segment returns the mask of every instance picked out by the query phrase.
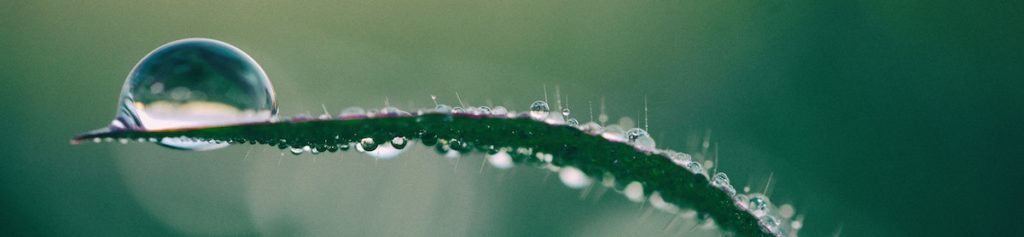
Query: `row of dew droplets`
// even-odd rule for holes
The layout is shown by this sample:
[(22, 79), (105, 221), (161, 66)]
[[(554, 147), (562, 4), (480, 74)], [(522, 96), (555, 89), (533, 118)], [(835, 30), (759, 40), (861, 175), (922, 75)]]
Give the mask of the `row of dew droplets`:
[[(248, 55), (237, 48), (226, 43), (210, 39), (190, 38), (168, 43), (149, 53), (129, 73), (119, 99), (118, 113), (108, 129), (113, 130), (137, 130), (150, 131), (179, 128), (276, 121), (278, 109), (272, 85), (260, 66)], [(610, 141), (627, 143), (641, 151), (665, 154), (675, 163), (704, 178), (709, 178), (701, 164), (686, 154), (667, 150), (658, 150), (647, 129), (632, 127), (632, 122), (602, 126), (607, 120), (602, 99), (599, 123), (592, 121), (581, 125), (577, 119), (568, 117), (572, 114), (567, 104), (564, 108), (556, 89), (558, 112), (552, 114), (547, 99), (531, 103), (526, 116), (549, 124), (571, 126), (591, 135), (600, 136)], [(786, 226), (792, 215), (792, 207), (787, 204), (777, 210), (765, 194), (737, 194), (724, 173), (716, 172), (710, 177), (710, 182), (733, 198), (737, 206), (758, 217), (763, 228), (778, 235), (792, 234), (802, 226), (802, 217)], [(354, 144), (355, 149), (379, 159), (390, 159), (400, 154), (410, 141), (404, 137), (394, 137), (386, 141), (379, 141), (367, 136)], [(517, 115), (503, 107), (468, 107), (460, 101), (460, 106), (452, 107), (437, 102), (434, 96), (435, 109), (423, 112), (516, 117)], [(207, 150), (225, 147), (229, 143), (185, 138), (163, 138), (156, 142), (164, 146), (187, 150)], [(353, 145), (346, 143), (296, 147), (295, 143), (281, 139), (273, 144), (294, 154), (329, 152), (348, 149)], [(564, 184), (572, 188), (582, 188), (590, 185), (592, 180), (576, 167), (552, 167)], [(339, 114), (338, 118), (411, 115), (385, 103), (384, 109), (368, 111), (358, 107), (347, 108)], [(494, 167), (507, 168), (512, 167), (511, 148), (498, 148), (487, 155), (487, 159)], [(467, 142), (454, 139), (435, 144), (450, 155), (471, 150)], [(626, 186), (624, 192), (631, 200), (640, 200), (643, 195), (641, 184), (633, 182)], [(678, 210), (673, 205), (664, 203), (655, 191), (650, 198), (666, 210)], [(550, 155), (538, 154), (539, 159), (550, 164)], [(288, 121), (306, 121), (314, 118), (297, 116)], [(326, 112), (317, 118), (324, 120), (333, 118)], [(645, 115), (647, 110), (645, 97)]]
[[(272, 121), (276, 119), (278, 110), (273, 88), (262, 68), (248, 55), (236, 47), (220, 41), (201, 38), (190, 38), (171, 42), (159, 47), (142, 58), (129, 73), (120, 95), (117, 115), (108, 128), (112, 130), (143, 130), (147, 131), (189, 127), (215, 126), (229, 124)], [(220, 141), (205, 141), (183, 138), (163, 138), (157, 143), (170, 148), (189, 150), (208, 150), (226, 147), (227, 143)]]

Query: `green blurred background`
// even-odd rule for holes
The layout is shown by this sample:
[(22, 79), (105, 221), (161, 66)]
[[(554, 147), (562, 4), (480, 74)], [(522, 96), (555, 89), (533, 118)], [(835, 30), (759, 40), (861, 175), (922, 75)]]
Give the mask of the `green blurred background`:
[(721, 148), (721, 170), (728, 171), (736, 184), (759, 187), (774, 172), (773, 202), (793, 204), (806, 218), (803, 236), (827, 236), (842, 228), (842, 236), (994, 236), (1018, 234), (1020, 164), (1023, 61), (1021, 2), (947, 3), (928, 1), (455, 1), (305, 1), (302, 5), (265, 1), (16, 1), (0, 1), (0, 76), (4, 114), (0, 129), (6, 137), (0, 150), (0, 236), (344, 235), (349, 236), (641, 236), (718, 235), (700, 229), (688, 233), (692, 221), (663, 230), (672, 217), (608, 193), (599, 199), (565, 187), (538, 168), (480, 169), (480, 155), (464, 157), (458, 165), (418, 146), (394, 160), (377, 162), (354, 152), (309, 157), (281, 156), (280, 150), (239, 146), (208, 152), (182, 152), (152, 145), (68, 144), (70, 136), (107, 124), (114, 114), (116, 99), (126, 74), (141, 57), (163, 43), (186, 37), (207, 37), (233, 43), (261, 63), (277, 89), (282, 115), (320, 112), (322, 103), (336, 113), (345, 106), (381, 107), (385, 98), (405, 109), (432, 106), (428, 95), (438, 95), (442, 103), (457, 104), (455, 92), (471, 105), (492, 103), (522, 110), (557, 84), (580, 119), (589, 120), (588, 106), (605, 98), (609, 115), (639, 119), (645, 96), (649, 98), (650, 130), (660, 147), (686, 150), (709, 127)]

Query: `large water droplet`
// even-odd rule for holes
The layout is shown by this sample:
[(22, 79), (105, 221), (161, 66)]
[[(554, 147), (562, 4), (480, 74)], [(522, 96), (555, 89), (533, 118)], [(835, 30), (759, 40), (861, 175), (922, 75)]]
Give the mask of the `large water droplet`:
[[(123, 87), (118, 112), (110, 129), (154, 130), (269, 121), (276, 117), (278, 109), (271, 83), (262, 69), (251, 57), (239, 49), (226, 43), (210, 39), (191, 38), (176, 41), (163, 45), (146, 55), (130, 72)], [(167, 147), (190, 150), (206, 150), (224, 147), (228, 144), (205, 141), (188, 141), (176, 138), (164, 138), (159, 143)]]
[(530, 105), (529, 109), (529, 113), (531, 117), (537, 120), (545, 120), (548, 116), (550, 112), (550, 108), (547, 102), (543, 101), (535, 101)]

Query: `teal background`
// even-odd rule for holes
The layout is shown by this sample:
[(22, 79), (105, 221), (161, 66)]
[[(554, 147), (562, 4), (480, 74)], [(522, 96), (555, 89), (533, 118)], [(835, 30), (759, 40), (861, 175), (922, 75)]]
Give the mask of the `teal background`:
[(418, 146), (394, 160), (377, 162), (357, 153), (282, 158), (279, 150), (239, 146), (208, 152), (183, 152), (146, 144), (67, 144), (71, 136), (109, 123), (125, 75), (142, 56), (163, 43), (186, 37), (208, 37), (232, 43), (260, 61), (277, 89), (282, 115), (321, 113), (321, 103), (336, 113), (346, 106), (381, 107), (385, 98), (405, 109), (433, 106), (428, 96), (438, 95), (442, 103), (457, 104), (456, 92), (470, 105), (496, 104), (522, 110), (558, 85), (578, 118), (589, 120), (588, 104), (597, 108), (604, 97), (609, 115), (642, 120), (643, 97), (649, 98), (649, 129), (661, 148), (692, 150), (692, 140), (709, 128), (720, 147), (721, 167), (738, 184), (760, 189), (773, 172), (773, 202), (793, 204), (806, 218), (803, 236), (828, 236), (841, 229), (842, 236), (1001, 236), (1017, 234), (1021, 161), (1022, 61), (1022, 3), (1013, 1), (966, 2), (902, 1), (447, 1), (307, 1), (302, 4), (248, 1), (42, 1), (0, 1), (0, 96), (4, 107), (0, 148), (0, 236), (177, 236), (181, 235), (510, 236), (639, 236), (718, 235), (700, 229), (688, 233), (692, 221), (663, 230), (672, 218), (610, 192), (599, 199), (565, 187), (539, 169), (520, 167), (507, 172), (480, 166), (480, 155), (464, 156), (457, 165)]

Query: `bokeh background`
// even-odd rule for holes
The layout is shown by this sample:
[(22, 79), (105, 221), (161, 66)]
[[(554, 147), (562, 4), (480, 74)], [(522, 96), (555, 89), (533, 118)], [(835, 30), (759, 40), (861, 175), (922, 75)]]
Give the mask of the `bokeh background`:
[(403, 109), (433, 106), (428, 96), (437, 95), (442, 103), (457, 104), (456, 92), (470, 105), (495, 104), (522, 110), (558, 85), (580, 120), (589, 121), (589, 105), (597, 109), (603, 98), (611, 118), (628, 116), (640, 121), (645, 95), (649, 101), (649, 127), (659, 147), (686, 150), (709, 128), (720, 147), (720, 169), (728, 172), (736, 184), (759, 187), (774, 172), (772, 198), (777, 203), (792, 203), (805, 218), (804, 236), (828, 236), (841, 231), (842, 236), (1004, 236), (1019, 232), (1021, 164), (1022, 61), (1022, 3), (1014, 1), (963, 2), (899, 1), (305, 1), (301, 4), (270, 1), (0, 1), (0, 98), (3, 102), (0, 151), (0, 236), (340, 235), (345, 236), (667, 236), (716, 234), (690, 228), (692, 221), (665, 228), (672, 216), (630, 202), (614, 192), (598, 197), (567, 188), (539, 169), (520, 167), (507, 172), (480, 166), (481, 155), (465, 156), (457, 164), (418, 146), (391, 161), (375, 161), (355, 152), (297, 157), (261, 147), (236, 146), (209, 152), (183, 152), (146, 144), (67, 144), (72, 135), (108, 124), (115, 111), (115, 102), (127, 72), (142, 56), (163, 43), (186, 37), (207, 37), (233, 43), (261, 63), (276, 87), (282, 114), (320, 113), (322, 104), (336, 113), (346, 106), (381, 107), (386, 98)]

